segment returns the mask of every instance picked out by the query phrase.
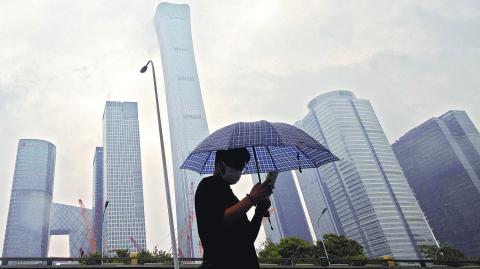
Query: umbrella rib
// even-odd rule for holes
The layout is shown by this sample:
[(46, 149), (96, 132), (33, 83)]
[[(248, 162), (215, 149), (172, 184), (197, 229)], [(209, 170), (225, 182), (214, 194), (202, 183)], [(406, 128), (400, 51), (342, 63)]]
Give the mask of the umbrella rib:
[[(202, 173), (203, 171), (204, 170), (206, 165), (207, 165), (208, 161), (210, 158), (213, 152), (214, 151), (210, 151), (208, 157), (207, 157), (202, 169)], [(214, 169), (215, 171), (215, 168)]]
[(278, 171), (277, 167), (273, 158), (273, 156), (271, 152), (269, 147), (268, 146), (266, 147), (269, 154), (271, 158), (272, 162), (273, 165), (276, 171)]
[[(311, 158), (302, 150), (297, 146), (295, 146), (297, 149), (298, 150), (305, 156), (307, 157), (307, 161), (308, 159), (312, 164), (314, 167), (317, 167), (313, 161), (312, 158)], [(299, 163), (300, 167), (301, 167), (301, 166)]]

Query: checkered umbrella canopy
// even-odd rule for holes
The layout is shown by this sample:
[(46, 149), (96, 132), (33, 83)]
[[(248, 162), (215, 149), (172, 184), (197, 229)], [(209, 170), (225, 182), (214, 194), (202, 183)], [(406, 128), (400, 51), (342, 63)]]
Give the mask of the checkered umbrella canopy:
[(283, 123), (272, 123), (264, 120), (255, 122), (240, 122), (227, 126), (216, 131), (201, 142), (192, 152), (182, 164), (181, 169), (188, 169), (203, 174), (213, 174), (216, 151), (243, 147), (247, 148), (251, 156), (251, 160), (246, 166), (244, 170), (244, 174), (266, 173), (270, 171), (277, 171), (279, 172), (292, 170), (318, 167), (322, 165), (339, 159), (317, 141), (303, 131), (291, 125)]

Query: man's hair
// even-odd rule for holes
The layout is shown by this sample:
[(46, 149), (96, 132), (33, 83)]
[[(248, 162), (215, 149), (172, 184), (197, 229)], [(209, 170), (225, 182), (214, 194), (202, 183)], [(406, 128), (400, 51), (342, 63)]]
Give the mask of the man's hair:
[(215, 164), (216, 166), (219, 162), (223, 162), (229, 165), (238, 166), (242, 166), (249, 162), (250, 158), (250, 156), (249, 151), (245, 148), (235, 148), (237, 149), (219, 150), (216, 151)]

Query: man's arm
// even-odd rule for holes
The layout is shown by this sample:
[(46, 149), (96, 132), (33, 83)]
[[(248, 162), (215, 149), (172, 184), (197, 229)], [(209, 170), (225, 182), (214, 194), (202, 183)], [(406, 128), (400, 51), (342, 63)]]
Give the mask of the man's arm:
[(252, 189), (249, 195), (248, 195), (236, 204), (224, 210), (224, 223), (228, 224), (236, 221), (247, 213), (250, 208), (255, 205), (258, 201), (262, 201), (272, 193), (271, 187), (263, 184), (257, 183)]
[(252, 201), (247, 197), (246, 197), (241, 200), (241, 201), (234, 205), (224, 210), (224, 223), (229, 224), (239, 219), (247, 213), (250, 208), (254, 205)]
[(270, 200), (266, 199), (258, 204), (253, 217), (250, 223), (250, 239), (252, 243), (254, 243), (258, 235), (262, 222), (263, 218), (267, 215), (268, 209), (270, 208), (271, 204)]

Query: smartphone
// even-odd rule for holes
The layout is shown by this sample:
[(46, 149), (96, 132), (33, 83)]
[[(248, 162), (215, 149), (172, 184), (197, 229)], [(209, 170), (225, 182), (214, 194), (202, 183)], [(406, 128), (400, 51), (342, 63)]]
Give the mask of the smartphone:
[(264, 182), (264, 184), (271, 185), (269, 186), (274, 187), (278, 174), (278, 172), (276, 171), (270, 171), (272, 172), (268, 172), (267, 176)]

